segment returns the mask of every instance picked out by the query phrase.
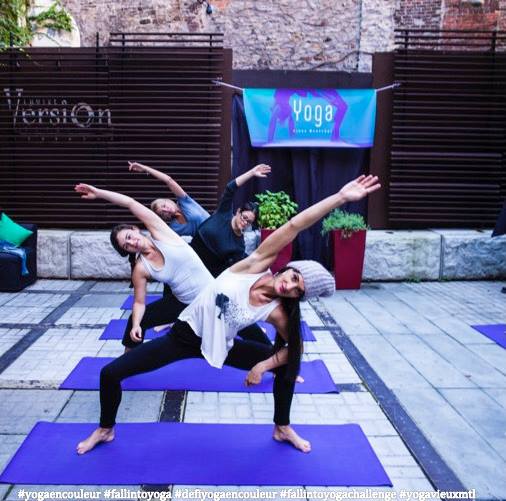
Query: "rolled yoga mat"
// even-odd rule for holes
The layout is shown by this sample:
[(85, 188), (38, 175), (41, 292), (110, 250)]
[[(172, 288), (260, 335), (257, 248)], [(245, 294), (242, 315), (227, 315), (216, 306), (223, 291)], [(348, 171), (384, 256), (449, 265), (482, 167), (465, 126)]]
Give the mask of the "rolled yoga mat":
[[(241, 392), (268, 393), (272, 392), (273, 374), (269, 372), (264, 375), (260, 384), (246, 387), (244, 383), (247, 371), (227, 366), (221, 369), (213, 368), (203, 358), (192, 358), (178, 361), (151, 372), (136, 375), (126, 379), (122, 383), (122, 389), (127, 390), (178, 390), (224, 392)], [(101, 368), (115, 359), (111, 358), (102, 358), (84, 357), (78, 364), (61, 385), (59, 389), (88, 390), (99, 390), (99, 379)], [(326, 393), (337, 392), (336, 386), (331, 377), (323, 361), (316, 360), (309, 362), (302, 362), (300, 375), (305, 379), (304, 383), (296, 383), (295, 393)]]
[[(127, 319), (113, 319), (108, 324), (99, 339), (102, 340), (122, 339), (127, 323)], [(316, 338), (306, 322), (301, 321), (301, 327), (302, 339), (305, 341), (316, 341)], [(272, 324), (265, 322), (258, 322), (259, 326), (262, 327), (271, 341), (274, 341), (276, 331)], [(155, 332), (154, 329), (148, 329), (145, 334), (145, 339), (153, 339), (159, 336), (167, 333), (170, 329), (167, 328), (159, 332)]]
[(492, 324), (488, 325), (473, 325), (472, 327), (479, 332), (495, 342), (502, 347), (506, 349), (506, 324)]
[(96, 424), (38, 422), (34, 427), (0, 476), (0, 482), (15, 484), (82, 485), (133, 485), (148, 484), (217, 485), (257, 485), (366, 486), (392, 486), (391, 482), (359, 425), (355, 424), (335, 425), (295, 425), (296, 431), (312, 443), (312, 451), (306, 455), (288, 444), (276, 442), (272, 437), (272, 425), (160, 423), (130, 423), (116, 425), (116, 440), (98, 446), (90, 452), (81, 456), (75, 453), (76, 444), (87, 436), (96, 428)]
[[(130, 294), (124, 302), (121, 307), (121, 309), (127, 310), (131, 310), (133, 308), (134, 296)], [(162, 298), (162, 295), (146, 295), (145, 299), (145, 303), (146, 305), (158, 300)]]

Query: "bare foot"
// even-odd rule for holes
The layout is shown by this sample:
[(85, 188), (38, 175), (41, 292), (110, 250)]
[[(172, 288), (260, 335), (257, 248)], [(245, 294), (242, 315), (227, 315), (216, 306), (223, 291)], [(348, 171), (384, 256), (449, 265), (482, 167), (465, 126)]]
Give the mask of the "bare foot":
[(103, 428), (99, 427), (86, 439), (78, 444), (76, 449), (78, 454), (82, 455), (91, 450), (98, 444), (104, 442), (104, 443), (111, 442), (114, 438), (114, 428)]
[(296, 378), (295, 382), (298, 383), (304, 383), (305, 380), (304, 379), (302, 376), (298, 375)]
[(283, 426), (275, 425), (273, 436), (274, 439), (280, 442), (285, 441), (289, 442), (296, 448), (303, 452), (307, 453), (311, 451), (311, 445), (309, 441), (303, 439), (295, 432), (291, 426)]

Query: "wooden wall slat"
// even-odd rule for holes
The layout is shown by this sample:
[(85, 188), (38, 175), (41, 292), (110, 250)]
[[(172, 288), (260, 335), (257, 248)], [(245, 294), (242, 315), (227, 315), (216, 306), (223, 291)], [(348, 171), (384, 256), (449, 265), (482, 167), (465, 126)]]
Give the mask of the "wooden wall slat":
[[(506, 53), (490, 50), (504, 39), (505, 33), (447, 32), (436, 32), (429, 34), (415, 30), (398, 31), (398, 46), (393, 59), (393, 78), (403, 85), (393, 93), (390, 163), (388, 193), (388, 226), (392, 228), (407, 228), (493, 226), (506, 192), (505, 152), (506, 144)], [(481, 38), (482, 48), (476, 45), (477, 38)]]
[[(223, 122), (223, 91), (210, 80), (222, 78), (231, 58), (225, 60), (221, 34), (167, 34), (130, 36), (111, 35), (111, 45), (106, 47), (9, 50), (0, 53), (0, 208), (19, 221), (34, 222), (42, 228), (109, 228), (116, 222), (136, 222), (127, 211), (101, 202), (82, 201), (72, 189), (77, 182), (84, 182), (125, 193), (146, 204), (155, 198), (168, 195), (166, 187), (150, 177), (128, 172), (127, 160), (137, 160), (170, 173), (196, 200), (209, 210), (214, 210), (218, 201), (221, 171), (224, 164), (223, 152), (228, 150), (222, 143), (230, 137)], [(79, 127), (72, 121), (71, 111), (75, 106), (81, 125), (91, 116), (89, 126)], [(23, 89), (15, 125), (16, 89)]]

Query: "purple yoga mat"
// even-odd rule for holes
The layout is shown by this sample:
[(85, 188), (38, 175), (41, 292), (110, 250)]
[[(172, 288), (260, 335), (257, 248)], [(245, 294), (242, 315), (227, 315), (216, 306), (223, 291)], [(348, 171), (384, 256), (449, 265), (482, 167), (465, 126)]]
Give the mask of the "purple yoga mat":
[[(131, 310), (133, 306), (134, 298), (133, 294), (127, 297), (127, 298), (124, 302), (121, 307), (121, 309), (127, 310)], [(147, 305), (162, 298), (162, 295), (146, 295), (145, 302), (146, 306)]]
[(506, 349), (506, 324), (493, 324), (489, 325), (473, 325), (472, 327), (487, 337), (495, 342), (502, 347)]
[[(113, 319), (108, 324), (99, 339), (101, 340), (122, 339), (127, 323), (127, 319)], [(317, 341), (313, 333), (305, 321), (301, 321), (301, 330), (303, 341)], [(274, 341), (276, 332), (274, 327), (269, 322), (257, 322), (265, 331), (270, 340)], [(165, 329), (159, 332), (155, 332), (154, 329), (148, 329), (145, 334), (145, 339), (153, 339), (159, 336), (167, 333), (169, 329)]]
[(359, 425), (354, 424), (336, 425), (306, 425), (294, 426), (297, 432), (312, 443), (312, 452), (306, 455), (285, 443), (279, 443), (271, 439), (273, 425), (202, 424), (172, 423), (132, 423), (116, 425), (116, 439), (80, 457), (75, 451), (76, 444), (91, 433), (96, 424), (38, 422), (34, 427), (0, 477), (0, 482), (13, 484), (84, 485), (137, 485), (141, 484), (234, 485), (390, 486), (391, 482)]
[[(246, 387), (244, 383), (247, 372), (233, 367), (225, 366), (221, 369), (212, 368), (203, 358), (193, 358), (178, 361), (151, 372), (137, 375), (124, 380), (121, 387), (125, 390), (181, 390), (196, 391), (272, 393), (273, 373), (266, 373), (263, 377), (262, 384)], [(78, 364), (61, 385), (59, 389), (90, 390), (99, 390), (99, 376), (101, 368), (114, 359), (110, 358), (102, 358), (84, 357)], [(304, 383), (296, 383), (295, 393), (324, 393), (337, 392), (336, 387), (323, 361), (317, 360), (310, 362), (302, 362), (300, 375), (305, 379)]]

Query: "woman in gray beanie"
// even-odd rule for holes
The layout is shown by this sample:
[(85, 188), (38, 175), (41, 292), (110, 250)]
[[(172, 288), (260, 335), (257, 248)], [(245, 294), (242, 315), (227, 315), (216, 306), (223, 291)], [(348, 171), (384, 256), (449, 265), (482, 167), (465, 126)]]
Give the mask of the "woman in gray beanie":
[[(311, 261), (295, 261), (273, 276), (269, 269), (282, 248), (294, 239), (302, 231), (318, 221), (331, 210), (345, 203), (359, 200), (380, 188), (377, 177), (361, 176), (346, 185), (337, 193), (304, 210), (268, 237), (251, 255), (227, 269), (201, 291), (179, 316), (170, 333), (147, 343), (121, 356), (103, 368), (100, 375), (100, 396), (101, 408), (100, 425), (88, 438), (78, 444), (77, 453), (84, 454), (100, 443), (114, 440), (114, 425), (121, 398), (121, 381), (127, 377), (154, 370), (180, 359), (202, 357), (213, 367), (221, 368), (224, 364), (247, 370), (246, 385), (259, 384), (265, 371), (275, 372), (273, 388), (274, 398), (274, 440), (288, 442), (303, 452), (310, 452), (310, 443), (299, 436), (291, 426), (289, 418), (296, 377), (299, 371), (302, 350), (299, 301), (320, 295), (331, 295), (334, 290), (334, 282), (331, 275), (318, 263)], [(260, 320), (266, 320), (276, 326), (277, 336), (274, 348), (253, 341), (236, 338), (237, 331)]]

